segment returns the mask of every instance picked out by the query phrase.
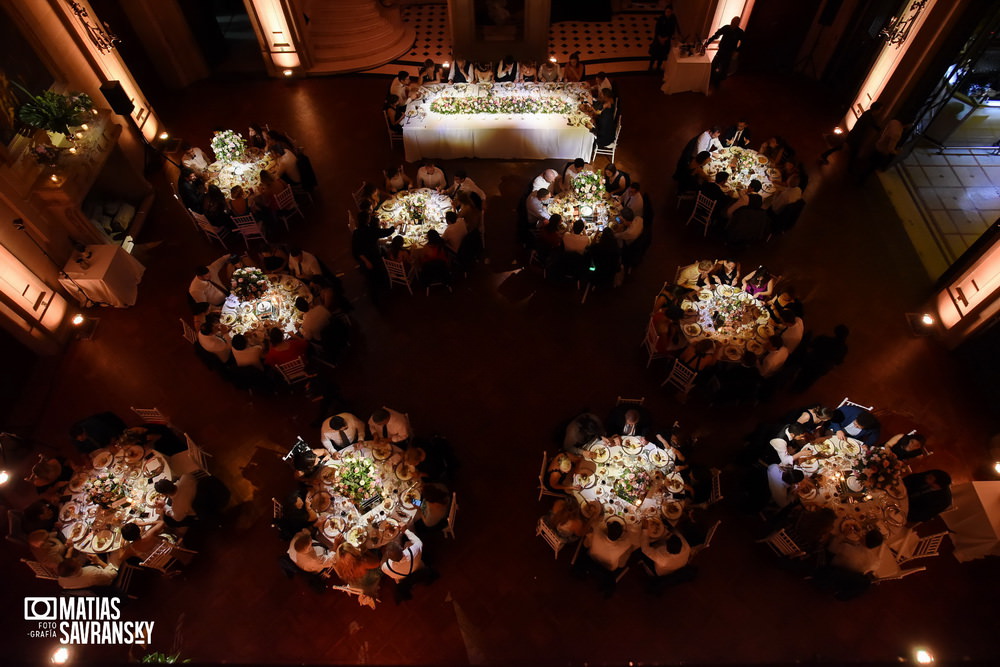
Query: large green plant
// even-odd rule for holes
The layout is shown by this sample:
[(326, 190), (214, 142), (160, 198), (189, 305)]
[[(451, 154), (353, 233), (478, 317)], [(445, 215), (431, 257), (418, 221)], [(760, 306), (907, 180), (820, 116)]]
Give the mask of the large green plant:
[(19, 120), (30, 126), (55, 133), (60, 133), (70, 137), (71, 133), (70, 127), (77, 126), (85, 122), (93, 105), (91, 98), (85, 93), (60, 94), (49, 89), (35, 96), (25, 90), (30, 99), (21, 105), (18, 111)]
[(191, 661), (188, 659), (181, 659), (179, 654), (170, 655), (165, 653), (155, 652), (145, 655), (140, 661), (140, 663), (147, 664), (158, 664), (181, 663), (186, 663)]

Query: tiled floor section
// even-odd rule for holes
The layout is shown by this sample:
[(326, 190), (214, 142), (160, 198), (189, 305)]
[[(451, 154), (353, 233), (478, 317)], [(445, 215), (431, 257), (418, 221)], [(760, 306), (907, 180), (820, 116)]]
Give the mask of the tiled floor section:
[(942, 155), (936, 148), (918, 147), (895, 169), (906, 184), (928, 227), (931, 237), (914, 241), (923, 244), (932, 239), (946, 264), (951, 264), (995, 222), (1000, 218), (1000, 157), (957, 148), (946, 149)]
[[(375, 77), (206, 82), (153, 103), (176, 135), (205, 144), (213, 128), (266, 120), (307, 146), (321, 186), (303, 221), (275, 231), (275, 240), (298, 243), (344, 274), (359, 330), (350, 354), (331, 376), (339, 383), (350, 408), (363, 416), (382, 403), (410, 412), (419, 433), (447, 435), (459, 458), (457, 540), (427, 537), (427, 551), (442, 577), (403, 606), (393, 605), (388, 587), (376, 612), (338, 595), (319, 596), (281, 574), (276, 561), (285, 548), (269, 527), (270, 501), (293, 486), (289, 468), (278, 457), (298, 434), (314, 438), (317, 406), (298, 395), (248, 396), (200, 365), (179, 333), (192, 267), (219, 255), (175, 209), (164, 177), (135, 254), (147, 267), (136, 307), (102, 311), (98, 336), (45, 363), (26, 388), (9, 427), (63, 448), (69, 425), (82, 415), (110, 409), (127, 416), (130, 406), (158, 406), (212, 454), (211, 470), (232, 486), (239, 502), (230, 521), (194, 546), (201, 553), (182, 577), (155, 581), (151, 591), (125, 607), (125, 618), (155, 620), (154, 648), (203, 661), (311, 664), (691, 664), (892, 663), (917, 642), (929, 644), (941, 662), (987, 662), (997, 657), (995, 596), (1000, 568), (996, 560), (959, 564), (948, 553), (926, 560), (927, 572), (876, 587), (861, 599), (837, 603), (752, 541), (760, 520), (740, 511), (732, 461), (745, 432), (808, 402), (838, 403), (845, 395), (886, 409), (897, 425), (915, 423), (931, 436), (935, 456), (920, 465), (947, 468), (958, 482), (982, 475), (983, 445), (998, 428), (996, 415), (964, 368), (931, 339), (910, 336), (902, 315), (928, 296), (929, 282), (877, 181), (859, 188), (846, 180), (839, 163), (809, 171), (808, 206), (793, 232), (741, 255), (744, 267), (766, 264), (787, 276), (805, 303), (807, 328), (823, 334), (842, 321), (851, 327), (847, 360), (802, 396), (781, 392), (763, 404), (719, 409), (694, 398), (683, 406), (659, 386), (667, 370), (661, 361), (648, 368), (639, 347), (653, 295), (678, 264), (730, 251), (685, 225), (686, 210), (676, 210), (671, 168), (684, 143), (708, 126), (746, 116), (759, 137), (781, 131), (809, 164), (824, 148), (821, 129), (833, 125), (838, 106), (822, 85), (781, 76), (735, 76), (712, 98), (691, 94), (663, 96), (658, 82), (639, 75), (618, 80), (629, 121), (617, 152), (619, 165), (641, 180), (655, 207), (653, 247), (620, 289), (597, 291), (582, 305), (574, 288), (544, 281), (538, 271), (502, 272), (526, 259), (515, 243), (515, 204), (533, 176), (557, 161), (444, 161), (446, 171), (465, 168), (489, 195), (489, 266), (480, 266), (450, 294), (383, 293), (374, 301), (355, 271), (343, 215), (353, 189), (401, 156), (388, 147), (379, 113), (361, 113), (360, 99), (376, 110), (387, 82)], [(541, 454), (557, 424), (586, 405), (605, 413), (618, 395), (644, 396), (657, 422), (681, 424), (701, 436), (694, 460), (723, 468), (726, 501), (716, 510), (723, 523), (710, 549), (698, 557), (699, 579), (658, 599), (643, 593), (640, 572), (632, 570), (611, 601), (569, 574), (567, 553), (557, 561), (533, 529), (544, 508), (534, 488)], [(47, 644), (24, 636), (22, 596), (54, 594), (51, 584), (31, 579), (11, 544), (0, 546), (0, 627), (4, 628), (3, 664), (44, 662)], [(78, 661), (101, 666), (127, 659), (124, 649), (94, 647), (79, 652)], [(5, 488), (5, 502), (14, 504), (24, 487)]]

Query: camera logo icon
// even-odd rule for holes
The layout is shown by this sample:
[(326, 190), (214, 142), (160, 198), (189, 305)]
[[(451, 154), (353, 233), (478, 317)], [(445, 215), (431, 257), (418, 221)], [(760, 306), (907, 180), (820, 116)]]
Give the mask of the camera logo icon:
[(58, 614), (58, 609), (57, 598), (53, 597), (26, 597), (24, 600), (24, 619), (27, 621), (50, 621), (57, 620)]

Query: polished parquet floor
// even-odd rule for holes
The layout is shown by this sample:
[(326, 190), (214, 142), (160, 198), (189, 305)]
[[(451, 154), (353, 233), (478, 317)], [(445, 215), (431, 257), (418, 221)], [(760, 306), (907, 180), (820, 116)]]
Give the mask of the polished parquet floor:
[[(357, 337), (345, 362), (332, 373), (351, 409), (363, 417), (382, 404), (410, 413), (418, 433), (446, 435), (459, 457), (457, 540), (428, 537), (425, 551), (443, 576), (430, 587), (417, 587), (412, 601), (396, 607), (387, 591), (375, 612), (332, 592), (320, 597), (299, 580), (287, 581), (276, 561), (285, 548), (269, 526), (270, 500), (291, 488), (291, 472), (279, 459), (297, 435), (316, 439), (316, 406), (300, 395), (265, 397), (240, 392), (204, 368), (179, 334), (192, 267), (222, 254), (199, 236), (170, 199), (164, 175), (154, 177), (159, 196), (134, 254), (147, 266), (138, 304), (129, 310), (103, 310), (95, 341), (73, 343), (60, 358), (47, 359), (27, 383), (11, 427), (57, 447), (66, 446), (68, 425), (93, 412), (157, 406), (213, 455), (211, 467), (235, 492), (233, 514), (223, 527), (199, 541), (197, 560), (178, 578), (157, 581), (125, 610), (127, 618), (155, 620), (154, 648), (203, 662), (341, 664), (892, 663), (917, 643), (931, 647), (941, 660), (988, 662), (997, 657), (995, 603), (998, 569), (995, 560), (959, 565), (947, 552), (927, 562), (928, 572), (877, 586), (862, 598), (842, 603), (816, 591), (753, 539), (759, 521), (726, 502), (716, 511), (723, 523), (710, 549), (699, 556), (699, 578), (658, 599), (644, 594), (637, 571), (622, 581), (614, 598), (604, 601), (593, 583), (571, 578), (566, 554), (559, 561), (533, 532), (546, 504), (537, 502), (537, 466), (557, 424), (585, 406), (606, 413), (619, 395), (644, 397), (658, 422), (678, 421), (701, 438), (694, 458), (730, 473), (743, 433), (808, 401), (835, 404), (845, 395), (877, 406), (928, 433), (937, 453), (924, 465), (949, 469), (958, 483), (979, 475), (996, 418), (967, 371), (931, 339), (911, 337), (902, 314), (917, 309), (929, 293), (928, 279), (876, 180), (861, 188), (846, 183), (842, 153), (822, 170), (814, 161), (839, 108), (812, 82), (748, 75), (731, 78), (715, 96), (661, 95), (656, 77), (621, 77), (624, 123), (618, 163), (651, 193), (656, 212), (653, 248), (620, 289), (595, 292), (583, 306), (574, 288), (547, 283), (531, 269), (510, 275), (526, 260), (516, 243), (514, 207), (530, 179), (553, 162), (457, 161), (442, 164), (448, 172), (463, 166), (489, 194), (488, 265), (481, 265), (451, 293), (367, 295), (350, 257), (345, 215), (351, 191), (402, 157), (390, 151), (379, 110), (388, 79), (345, 77), (299, 81), (202, 82), (157, 107), (175, 135), (206, 147), (212, 129), (267, 121), (307, 147), (321, 182), (316, 201), (288, 236), (341, 272), (356, 307)], [(793, 283), (805, 304), (807, 329), (826, 334), (839, 322), (851, 326), (848, 361), (799, 397), (782, 392), (761, 405), (721, 409), (693, 400), (684, 406), (659, 387), (666, 369), (656, 361), (648, 371), (639, 346), (653, 295), (679, 264), (726, 253), (720, 245), (683, 226), (687, 211), (676, 211), (670, 174), (683, 143), (712, 123), (728, 124), (743, 116), (750, 120), (757, 140), (779, 132), (797, 147), (810, 173), (807, 210), (792, 233), (742, 254), (744, 267), (764, 263)], [(4, 663), (43, 660), (51, 646), (22, 634), (21, 596), (54, 594), (53, 587), (30, 578), (15, 547), (3, 545)], [(76, 659), (102, 665), (127, 659), (124, 648), (78, 650)], [(16, 485), (5, 491), (9, 505), (25, 501)]]

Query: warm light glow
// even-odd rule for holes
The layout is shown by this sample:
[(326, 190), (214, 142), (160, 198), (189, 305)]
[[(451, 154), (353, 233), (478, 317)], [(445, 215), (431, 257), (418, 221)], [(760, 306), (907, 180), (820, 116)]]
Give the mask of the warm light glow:
[(99, 113), (97, 109), (91, 109), (92, 115), (97, 116)]
[(843, 129), (838, 126), (833, 129), (834, 134), (838, 135), (843, 134)]
[(921, 317), (921, 321), (924, 325), (929, 326), (933, 325), (935, 322), (934, 318), (929, 314), (924, 313)]
[(288, 77), (292, 76), (294, 72), (293, 71), (292, 69), (286, 69), (282, 72), (284, 76)]
[(85, 131), (89, 130), (89, 126), (87, 123), (83, 123), (80, 127), (81, 127), (83, 131)]
[(66, 664), (69, 660), (69, 650), (65, 647), (58, 647), (52, 654), (51, 658), (51, 662), (57, 664)]
[(73, 147), (69, 148), (69, 153), (76, 155), (77, 151), (76, 147)]
[(928, 650), (924, 649), (916, 649), (914, 652), (914, 659), (916, 663), (921, 664), (931, 664), (935, 662), (935, 658)]
[(75, 326), (79, 326), (83, 323), (85, 319), (82, 314), (76, 313), (71, 319), (71, 323)]
[(57, 174), (50, 174), (50, 179), (53, 183), (57, 183), (59, 180), (59, 178)]
[(79, 131), (75, 133), (75, 137), (78, 139), (82, 139), (84, 135), (82, 134), (84, 133)]
[(9, 473), (5, 470), (0, 470), (0, 485), (6, 484), (10, 478)]
[(167, 140), (170, 136), (168, 132), (164, 131), (159, 134), (158, 137), (161, 141), (163, 141)]
[(445, 61), (442, 65), (442, 66), (444, 69), (448, 69), (450, 67), (450, 63), (449, 61)]
[(291, 32), (283, 8), (283, 3), (278, 0), (251, 0), (251, 4), (258, 18), (262, 32), (266, 37), (271, 60), (275, 67), (282, 70), (299, 67), (301, 63), (291, 36)]
[(550, 56), (549, 58), (550, 62), (555, 63), (557, 62), (557, 58), (554, 56)]
[(996, 474), (1000, 475), (1000, 461), (996, 461), (993, 465), (993, 469)]

